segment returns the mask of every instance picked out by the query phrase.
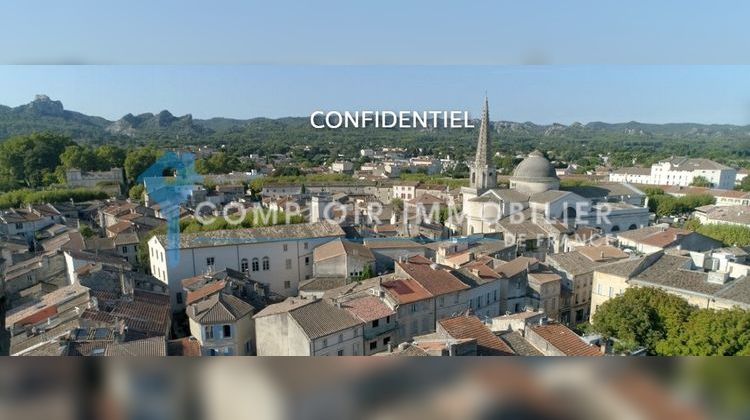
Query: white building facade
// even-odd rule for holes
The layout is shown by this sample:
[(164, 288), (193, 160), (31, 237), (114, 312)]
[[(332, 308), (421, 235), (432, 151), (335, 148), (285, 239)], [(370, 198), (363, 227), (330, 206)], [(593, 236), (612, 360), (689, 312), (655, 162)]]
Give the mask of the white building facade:
[[(298, 286), (301, 281), (311, 278), (313, 273), (313, 251), (316, 247), (336, 238), (345, 236), (343, 230), (337, 225), (325, 222), (307, 224), (287, 225), (248, 229), (228, 230), (181, 235), (179, 249), (168, 253), (165, 235), (155, 236), (148, 241), (151, 274), (169, 286), (173, 310), (179, 310), (185, 306), (181, 280), (209, 272), (218, 271), (228, 268), (243, 272), (249, 273), (253, 280), (269, 285), (271, 291), (286, 296), (295, 296), (298, 292)], [(175, 257), (176, 261), (170, 264), (170, 259)]]

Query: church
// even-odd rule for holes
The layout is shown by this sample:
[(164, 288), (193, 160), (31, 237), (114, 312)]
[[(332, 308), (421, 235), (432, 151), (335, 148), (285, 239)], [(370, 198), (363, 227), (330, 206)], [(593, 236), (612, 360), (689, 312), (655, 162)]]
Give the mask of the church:
[(499, 234), (504, 240), (532, 246), (546, 246), (551, 252), (560, 252), (559, 245), (562, 241), (557, 239), (584, 226), (597, 228), (603, 234), (646, 227), (649, 221), (649, 213), (643, 192), (626, 183), (605, 183), (590, 187), (561, 188), (555, 170), (547, 158), (539, 151), (533, 151), (515, 167), (507, 189), (497, 187), (497, 173), (493, 160), (488, 101), (485, 97), (475, 159), (470, 165), (470, 186), (462, 188), (462, 210), (463, 220), (454, 221), (454, 226), (461, 229), (463, 235), (484, 234)]

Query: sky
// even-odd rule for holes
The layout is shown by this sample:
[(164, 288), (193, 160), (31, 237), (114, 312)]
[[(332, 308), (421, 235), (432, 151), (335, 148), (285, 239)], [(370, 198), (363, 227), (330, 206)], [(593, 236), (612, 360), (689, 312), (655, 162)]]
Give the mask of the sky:
[(739, 0), (688, 1), (680, 0), (475, 0), (468, 2), (437, 0), (381, 0), (374, 2), (343, 0), (324, 1), (252, 0), (226, 0), (215, 2), (196, 0), (130, 0), (126, 3), (88, 0), (36, 1), (7, 0), (0, 3), (0, 63), (159, 64), (371, 64), (375, 65), (494, 64), (750, 64), (749, 28), (750, 2)]
[(643, 65), (442, 66), (215, 65), (193, 66), (165, 65), (144, 65), (0, 66), (0, 105), (16, 106), (30, 102), (36, 94), (45, 94), (64, 103), (65, 108), (114, 120), (128, 113), (159, 112), (165, 108), (176, 115), (192, 114), (196, 118), (225, 117), (234, 118), (308, 116), (315, 110), (355, 111), (360, 110), (465, 110), (478, 116), (485, 93), (489, 96), (492, 120), (531, 121), (536, 123), (609, 122), (637, 121), (653, 123), (684, 122), (750, 124), (750, 66)]
[(572, 123), (595, 121), (689, 122), (750, 124), (750, 24), (750, 2), (734, 0), (703, 2), (636, 0), (626, 2), (611, 0), (478, 0), (470, 2), (431, 0), (360, 2), (348, 0), (314, 1), (225, 0), (217, 3), (197, 0), (136, 0), (113, 2), (39, 0), (38, 2), (0, 1), (0, 104), (15, 106), (28, 102), (40, 92), (62, 101), (66, 108), (115, 120), (126, 113), (157, 112), (165, 108), (178, 115), (190, 113), (199, 118), (218, 116), (239, 118), (305, 116), (318, 109), (352, 110), (467, 110), (477, 115), (485, 92), (490, 96), (493, 120)]

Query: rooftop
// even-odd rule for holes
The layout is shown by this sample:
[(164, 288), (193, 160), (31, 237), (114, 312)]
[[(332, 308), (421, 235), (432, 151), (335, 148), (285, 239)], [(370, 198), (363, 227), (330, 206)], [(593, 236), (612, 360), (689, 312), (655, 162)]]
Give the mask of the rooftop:
[(347, 285), (347, 278), (343, 276), (328, 277), (324, 276), (317, 276), (307, 281), (300, 283), (299, 290), (301, 292), (311, 292), (326, 291)]
[(601, 356), (599, 349), (586, 343), (577, 335), (573, 331), (561, 324), (553, 323), (548, 324), (532, 326), (531, 330), (558, 350), (567, 356)]
[(221, 292), (210, 296), (208, 299), (191, 304), (187, 307), (187, 314), (193, 320), (201, 324), (232, 323), (248, 315), (253, 313), (254, 309), (252, 305), (230, 294)]
[(412, 279), (395, 279), (382, 282), (382, 287), (400, 304), (407, 304), (434, 297), (433, 295), (418, 282)]
[(365, 296), (341, 303), (342, 308), (347, 310), (355, 316), (365, 322), (376, 320), (395, 315), (395, 311), (389, 307), (379, 298), (375, 296)]
[[(246, 244), (299, 239), (308, 239), (344, 236), (344, 232), (339, 225), (326, 222), (318, 222), (314, 223), (281, 225), (245, 229), (221, 230), (207, 232), (180, 234), (179, 249), (186, 249), (216, 246)], [(166, 247), (166, 235), (156, 235), (157, 239), (161, 245)]]
[(457, 292), (463, 290), (469, 289), (469, 286), (462, 282), (448, 271), (438, 267), (424, 257), (410, 259), (406, 262), (397, 262), (398, 267), (415, 280), (434, 296)]
[(292, 317), (306, 334), (311, 339), (315, 339), (360, 325), (363, 322), (348, 311), (326, 301), (317, 299), (311, 303), (294, 309), (289, 312)]
[(443, 319), (438, 322), (443, 329), (452, 337), (456, 339), (477, 339), (477, 355), (491, 356), (506, 355), (513, 355), (515, 351), (497, 336), (475, 316), (460, 315), (452, 318)]
[(375, 260), (371, 250), (367, 247), (341, 238), (337, 238), (315, 248), (313, 252), (314, 260), (317, 262), (345, 255), (355, 257), (359, 257), (373, 261)]

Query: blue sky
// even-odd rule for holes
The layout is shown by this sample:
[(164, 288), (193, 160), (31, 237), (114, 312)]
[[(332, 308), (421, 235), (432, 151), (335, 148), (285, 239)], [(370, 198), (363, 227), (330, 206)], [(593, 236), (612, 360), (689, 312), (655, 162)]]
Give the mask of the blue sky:
[[(125, 114), (168, 109), (176, 114), (192, 113), (196, 117), (304, 116), (316, 109), (465, 109), (477, 114), (485, 90), (490, 95), (493, 119), (539, 122), (608, 121), (750, 123), (750, 24), (750, 2), (731, 0), (705, 2), (585, 0), (480, 0), (465, 2), (429, 0), (331, 1), (283, 1), (227, 0), (219, 2), (192, 0), (136, 0), (112, 2), (40, 0), (36, 2), (0, 1), (0, 70), (0, 104), (19, 105), (41, 92), (63, 101), (66, 108), (115, 119)], [(97, 66), (55, 66), (59, 64), (93, 64)], [(30, 68), (26, 64), (51, 65)]]
[(208, 1), (192, 0), (130, 0), (126, 2), (79, 0), (7, 1), (0, 2), (0, 63), (181, 64), (489, 64), (750, 64), (749, 29), (750, 2), (738, 0), (693, 1), (675, 0), (546, 0), (476, 0), (469, 2), (430, 0), (329, 1), (241, 0)]
[(563, 123), (599, 121), (688, 122), (750, 124), (750, 66), (663, 66), (605, 65), (565, 66), (294, 66), (264, 65), (202, 66), (0, 66), (0, 104), (15, 106), (29, 102), (35, 94), (42, 93), (62, 101), (66, 108), (115, 120), (126, 113), (157, 112), (165, 108), (177, 115), (192, 113), (197, 119), (219, 116), (236, 118), (306, 116), (315, 110), (427, 110), (432, 109), (467, 110), (477, 116), (485, 91), (489, 94), (492, 119), (544, 123), (559, 122)]

